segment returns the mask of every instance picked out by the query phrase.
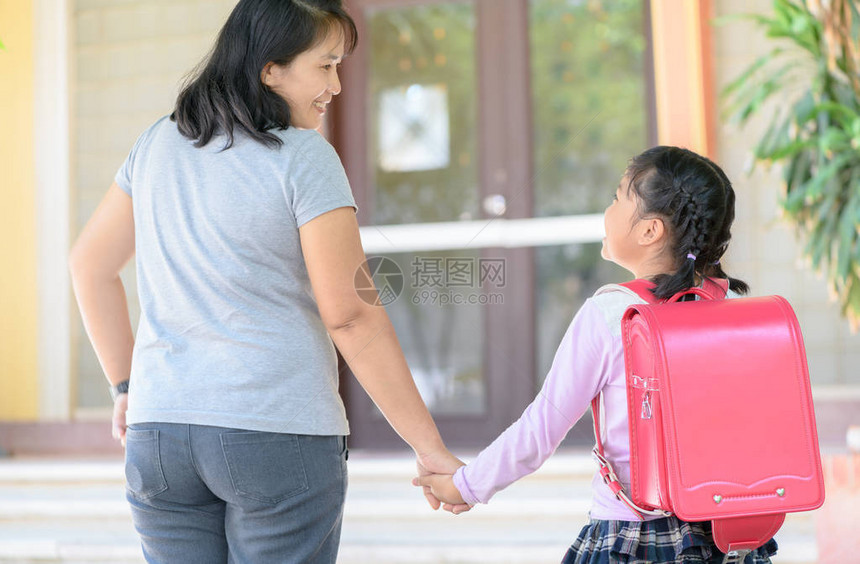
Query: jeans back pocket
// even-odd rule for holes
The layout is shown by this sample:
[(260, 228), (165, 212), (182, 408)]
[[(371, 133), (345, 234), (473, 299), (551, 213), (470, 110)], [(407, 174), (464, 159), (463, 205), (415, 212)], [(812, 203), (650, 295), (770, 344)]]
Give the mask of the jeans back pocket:
[(159, 431), (155, 429), (137, 429), (130, 427), (126, 431), (126, 446), (125, 473), (128, 490), (138, 499), (148, 499), (166, 491), (168, 487), (162, 468), (159, 445)]
[(247, 432), (229, 432), (221, 435), (221, 443), (233, 487), (236, 495), (267, 504), (275, 504), (308, 490), (309, 486), (298, 437), (292, 434), (251, 431)]

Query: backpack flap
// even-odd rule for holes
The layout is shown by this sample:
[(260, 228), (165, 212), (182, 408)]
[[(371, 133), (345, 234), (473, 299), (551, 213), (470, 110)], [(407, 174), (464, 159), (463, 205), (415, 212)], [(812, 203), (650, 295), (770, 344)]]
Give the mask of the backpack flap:
[[(802, 336), (795, 315), (783, 297), (763, 297), (630, 306), (622, 320), (628, 383), (628, 404), (631, 427), (631, 450), (639, 453), (635, 463), (631, 453), (631, 469), (640, 472), (640, 486), (633, 485), (633, 497), (649, 504), (658, 503), (688, 522), (807, 510), (821, 506), (824, 494), (816, 428)], [(641, 481), (644, 472), (650, 472), (652, 477)]]

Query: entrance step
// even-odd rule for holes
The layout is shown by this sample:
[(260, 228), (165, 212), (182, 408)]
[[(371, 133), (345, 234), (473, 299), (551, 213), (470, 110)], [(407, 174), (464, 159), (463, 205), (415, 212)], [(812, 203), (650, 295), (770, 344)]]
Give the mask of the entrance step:
[[(557, 454), (542, 469), (495, 496), (491, 503), (459, 516), (430, 509), (410, 480), (415, 474), (413, 461), (407, 455), (370, 453), (352, 450), (349, 463), (350, 480), (339, 560), (340, 564), (463, 564), (492, 563), (530, 564), (558, 562), (587, 520), (593, 464), (587, 453), (574, 451)], [(123, 463), (117, 459), (98, 460), (52, 459), (28, 460), (4, 459), (0, 461), (0, 564), (101, 564), (140, 564), (143, 560), (124, 494)], [(790, 515), (777, 538), (781, 549), (773, 564), (814, 564), (817, 559), (814, 522), (809, 514)]]

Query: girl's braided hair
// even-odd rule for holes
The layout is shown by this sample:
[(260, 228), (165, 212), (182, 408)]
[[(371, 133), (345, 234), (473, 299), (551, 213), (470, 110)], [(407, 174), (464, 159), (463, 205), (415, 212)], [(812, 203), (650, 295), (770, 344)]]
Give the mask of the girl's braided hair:
[(631, 160), (626, 172), (630, 189), (639, 199), (639, 217), (659, 217), (665, 222), (677, 270), (672, 274), (662, 274), (654, 277), (655, 287), (652, 291), (657, 298), (665, 299), (696, 284), (696, 275), (717, 278), (728, 278), (730, 289), (743, 295), (750, 289), (745, 282), (727, 276), (721, 266), (720, 261), (728, 246), (731, 235), (730, 231), (734, 216), (735, 195), (730, 181), (721, 168), (710, 160), (686, 149), (668, 146), (658, 146), (645, 151)]

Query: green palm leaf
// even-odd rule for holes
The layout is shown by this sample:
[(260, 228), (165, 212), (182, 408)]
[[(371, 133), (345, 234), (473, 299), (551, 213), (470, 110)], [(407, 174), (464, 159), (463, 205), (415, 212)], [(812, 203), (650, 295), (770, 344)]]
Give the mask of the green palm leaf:
[[(784, 109), (776, 113), (755, 148), (756, 166), (769, 166), (774, 163), (783, 163), (784, 196), (779, 204), (805, 242), (804, 253), (814, 268), (826, 272), (829, 285), (840, 302), (841, 310), (856, 331), (860, 325), (860, 80), (856, 80), (860, 43), (860, 13), (852, 0), (832, 0), (828, 3), (816, 3), (814, 11), (807, 0), (774, 0), (772, 16), (747, 15), (768, 37), (781, 42), (769, 54), (757, 60), (723, 90), (729, 111), (742, 124), (759, 114), (764, 103), (773, 98), (779, 98)], [(806, 89), (787, 84), (787, 76), (800, 78)], [(800, 49), (783, 49), (785, 43), (792, 43)]]

